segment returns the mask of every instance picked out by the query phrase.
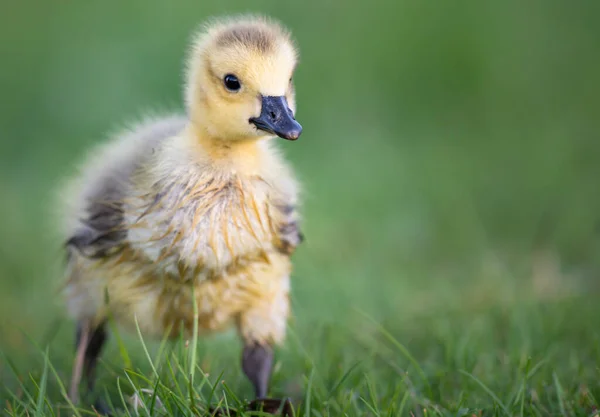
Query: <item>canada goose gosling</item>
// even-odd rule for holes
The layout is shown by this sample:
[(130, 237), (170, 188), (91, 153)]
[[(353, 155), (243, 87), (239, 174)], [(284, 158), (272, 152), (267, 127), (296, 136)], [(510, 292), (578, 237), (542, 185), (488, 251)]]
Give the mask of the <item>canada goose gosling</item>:
[(303, 129), (294, 117), (295, 103), (292, 77), (297, 61), (295, 48), (287, 32), (279, 25), (261, 18), (242, 18), (215, 22), (207, 26), (193, 41), (189, 56), (185, 89), (186, 115), (150, 119), (113, 138), (110, 142), (94, 150), (64, 194), (68, 262), (66, 292), (68, 309), (77, 322), (77, 347), (70, 396), (76, 402), (80, 377), (87, 379), (88, 389), (93, 389), (97, 361), (107, 338), (106, 322), (110, 314), (120, 325), (133, 330), (138, 326), (144, 335), (178, 337), (182, 328), (186, 335), (192, 334), (195, 307), (200, 335), (224, 329), (232, 322), (243, 340), (242, 368), (254, 387), (256, 399), (266, 398), (273, 362), (273, 345), (283, 342), (289, 309), (290, 257), (302, 239), (298, 224), (298, 186), (291, 169), (268, 138), (298, 139)]

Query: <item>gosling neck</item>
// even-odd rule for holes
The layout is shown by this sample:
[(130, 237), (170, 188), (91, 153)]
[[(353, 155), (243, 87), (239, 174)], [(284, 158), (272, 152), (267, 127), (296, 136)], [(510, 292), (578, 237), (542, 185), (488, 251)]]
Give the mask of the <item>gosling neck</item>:
[(224, 138), (212, 135), (204, 129), (192, 125), (190, 127), (193, 140), (199, 151), (208, 161), (212, 165), (216, 168), (222, 169), (230, 172), (249, 175), (253, 175), (258, 173), (264, 158), (264, 149), (265, 139), (257, 137), (233, 138)]

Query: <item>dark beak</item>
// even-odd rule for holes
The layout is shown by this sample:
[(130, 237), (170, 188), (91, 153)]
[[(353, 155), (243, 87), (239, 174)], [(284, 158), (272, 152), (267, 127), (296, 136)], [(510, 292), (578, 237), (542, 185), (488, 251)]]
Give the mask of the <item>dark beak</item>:
[(297, 140), (302, 131), (301, 125), (296, 121), (292, 112), (288, 107), (287, 101), (284, 96), (263, 96), (261, 113), (259, 117), (249, 119), (249, 122), (254, 124), (257, 128), (264, 131), (288, 140)]

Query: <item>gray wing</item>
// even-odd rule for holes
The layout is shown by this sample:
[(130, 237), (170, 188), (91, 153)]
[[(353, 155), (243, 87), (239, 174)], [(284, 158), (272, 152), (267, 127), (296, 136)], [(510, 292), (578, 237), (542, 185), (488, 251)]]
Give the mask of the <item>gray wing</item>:
[(125, 196), (126, 189), (125, 185), (141, 161), (162, 141), (180, 132), (185, 126), (187, 119), (179, 116), (173, 116), (143, 124), (128, 132), (121, 138), (117, 138), (116, 144), (134, 141), (140, 146), (123, 146), (124, 152), (130, 152), (120, 157), (118, 162), (111, 164), (107, 161), (107, 168), (98, 170), (92, 178), (88, 178), (80, 197), (84, 199), (83, 210), (80, 216), (78, 225), (65, 242), (69, 258), (75, 249), (84, 256), (92, 258), (102, 258), (118, 252), (125, 242), (127, 237), (127, 231), (124, 226), (123, 200)]

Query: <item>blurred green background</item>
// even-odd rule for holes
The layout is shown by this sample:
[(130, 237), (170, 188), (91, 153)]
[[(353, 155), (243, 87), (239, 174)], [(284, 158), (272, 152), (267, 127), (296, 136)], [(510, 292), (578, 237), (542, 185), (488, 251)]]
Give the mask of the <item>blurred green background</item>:
[[(293, 283), (295, 318), (301, 329), (315, 322), (351, 325), (358, 310), (385, 321), (430, 314), (536, 300), (578, 299), (577, 303), (595, 303), (599, 288), (600, 256), (600, 133), (600, 2), (594, 0), (573, 2), (549, 0), (503, 1), (272, 1), (238, 2), (160, 1), (2, 1), (0, 23), (0, 348), (26, 361), (31, 348), (24, 333), (39, 341), (53, 335), (64, 313), (56, 290), (61, 278), (62, 253), (52, 211), (55, 187), (90, 146), (106, 138), (109, 132), (148, 111), (182, 110), (182, 63), (191, 32), (208, 16), (245, 12), (266, 13), (283, 21), (292, 30), (302, 55), (297, 77), (298, 119), (305, 128), (301, 141), (281, 144), (303, 182), (306, 243), (295, 257), (297, 265)], [(71, 338), (71, 326), (63, 325), (58, 332)]]

